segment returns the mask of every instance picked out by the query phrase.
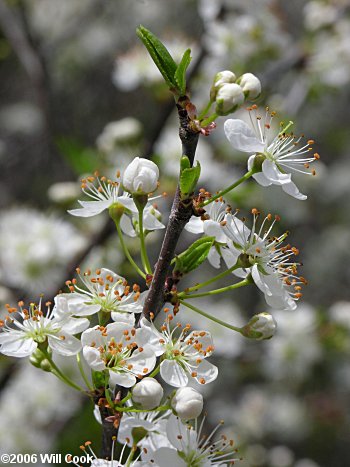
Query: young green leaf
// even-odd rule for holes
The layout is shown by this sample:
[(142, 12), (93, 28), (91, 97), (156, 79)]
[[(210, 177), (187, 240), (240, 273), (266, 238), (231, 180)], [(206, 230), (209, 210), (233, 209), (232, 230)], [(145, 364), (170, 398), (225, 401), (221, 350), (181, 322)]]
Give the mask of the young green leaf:
[(175, 265), (174, 272), (182, 274), (185, 274), (195, 269), (204, 262), (208, 255), (210, 250), (214, 243), (216, 237), (203, 237), (196, 241), (185, 251), (175, 258)]
[(175, 75), (177, 68), (177, 64), (173, 59), (169, 52), (161, 41), (152, 33), (147, 29), (141, 25), (136, 30), (138, 36), (141, 40), (147, 49), (151, 57), (158, 68), (164, 79), (169, 87), (175, 89), (179, 90), (175, 79)]
[(179, 91), (182, 96), (186, 94), (186, 72), (189, 65), (192, 59), (191, 55), (191, 49), (187, 49), (184, 53), (175, 73), (175, 80), (177, 84)]
[(180, 179), (179, 179), (181, 199), (183, 200), (189, 197), (189, 196), (194, 190), (197, 184), (198, 180), (200, 176), (201, 168), (199, 163), (197, 160), (197, 165), (193, 167), (182, 169), (180, 175)]

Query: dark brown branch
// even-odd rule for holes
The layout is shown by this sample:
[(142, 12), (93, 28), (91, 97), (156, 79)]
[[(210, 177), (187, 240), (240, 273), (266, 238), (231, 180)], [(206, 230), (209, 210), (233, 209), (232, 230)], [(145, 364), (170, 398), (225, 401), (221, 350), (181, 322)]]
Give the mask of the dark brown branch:
[[(167, 292), (169, 292), (167, 285), (167, 278), (171, 261), (174, 257), (176, 245), (185, 226), (188, 222), (192, 214), (192, 202), (191, 198), (187, 200), (181, 200), (179, 185), (176, 191), (159, 257), (155, 269), (153, 278), (143, 311), (143, 315), (150, 320), (150, 314), (157, 316), (165, 300)], [(192, 130), (189, 125), (189, 119), (187, 111), (185, 107), (188, 100), (187, 98), (180, 101), (177, 106), (180, 125), (179, 134), (182, 144), (182, 154), (188, 157), (192, 166), (194, 160), (196, 148), (198, 143), (199, 133)]]

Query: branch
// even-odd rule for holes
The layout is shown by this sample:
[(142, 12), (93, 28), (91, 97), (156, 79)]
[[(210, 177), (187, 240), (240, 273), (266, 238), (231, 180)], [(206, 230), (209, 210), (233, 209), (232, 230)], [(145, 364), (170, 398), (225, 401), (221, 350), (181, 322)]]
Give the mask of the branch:
[[(180, 189), (178, 184), (171, 210), (168, 223), (163, 242), (148, 295), (145, 304), (143, 311), (143, 315), (149, 320), (152, 312), (156, 317), (164, 303), (166, 295), (171, 287), (171, 281), (167, 284), (167, 278), (171, 261), (174, 256), (176, 246), (180, 236), (185, 226), (188, 222), (192, 214), (192, 197), (186, 200), (181, 200), (180, 193)], [(193, 165), (194, 158), (199, 136), (199, 133), (193, 131), (189, 126), (189, 119), (187, 111), (185, 107), (189, 101), (187, 97), (179, 100), (177, 106), (180, 125), (179, 134), (182, 144), (182, 154), (189, 158), (191, 165)]]

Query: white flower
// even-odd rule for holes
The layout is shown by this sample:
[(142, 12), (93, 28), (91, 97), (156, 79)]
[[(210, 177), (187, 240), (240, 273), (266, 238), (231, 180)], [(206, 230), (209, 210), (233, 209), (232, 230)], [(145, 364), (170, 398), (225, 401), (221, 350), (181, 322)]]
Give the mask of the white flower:
[(155, 163), (147, 159), (136, 157), (127, 167), (124, 172), (122, 179), (122, 184), (125, 190), (133, 194), (135, 193), (140, 194), (148, 194), (156, 190), (158, 185), (159, 173), (159, 169)]
[(227, 115), (233, 112), (244, 103), (244, 96), (242, 88), (238, 84), (234, 83), (228, 83), (222, 85), (218, 90), (216, 94), (216, 110), (215, 110), (218, 115)]
[(138, 403), (145, 409), (153, 409), (159, 405), (162, 399), (164, 391), (161, 385), (155, 379), (150, 377), (145, 377), (140, 382), (135, 385), (132, 391), (132, 398), (134, 402)]
[[(164, 229), (165, 226), (160, 220), (162, 216), (161, 212), (157, 209), (157, 205), (150, 202), (146, 206), (143, 211), (143, 223), (144, 233), (150, 232), (156, 230)], [(124, 216), (121, 218), (120, 223), (121, 228), (125, 234), (131, 237), (135, 237), (139, 235), (139, 217), (137, 213), (133, 213), (132, 217)], [(149, 201), (153, 200), (158, 197), (154, 197)]]
[(142, 335), (146, 332), (142, 329), (135, 330), (134, 326), (123, 322), (109, 323), (106, 327), (100, 326), (96, 326), (87, 330), (82, 334), (81, 339), (83, 347), (83, 355), (88, 364), (93, 370), (98, 371), (108, 370), (109, 374), (109, 383), (111, 387), (118, 385), (125, 387), (130, 387), (134, 386), (136, 382), (136, 378), (141, 378), (152, 371), (156, 362), (156, 358), (154, 353), (149, 347), (145, 348), (141, 347)]
[[(204, 359), (211, 355), (214, 348), (211, 335), (206, 331), (193, 331), (189, 334), (190, 325), (186, 325), (180, 332), (180, 323), (171, 331), (169, 323), (173, 316), (168, 314), (166, 322), (159, 332), (152, 323), (149, 323), (144, 317), (141, 321), (141, 327), (148, 332), (141, 337), (146, 340), (141, 343), (146, 349), (149, 345), (158, 357), (162, 354), (162, 361), (160, 365), (160, 374), (163, 380), (170, 385), (176, 387), (186, 386), (189, 380), (194, 380), (201, 384), (206, 384), (211, 382), (216, 379), (218, 372), (218, 368)], [(179, 335), (175, 337), (176, 331), (179, 331)]]
[(266, 312), (262, 312), (252, 317), (247, 325), (243, 328), (244, 330), (243, 335), (260, 340), (266, 339), (270, 339), (274, 335), (277, 328), (277, 324), (275, 320), (271, 314)]
[[(82, 191), (93, 200), (91, 201), (84, 201), (78, 200), (78, 202), (82, 207), (78, 209), (68, 210), (69, 214), (79, 217), (91, 217), (100, 213), (108, 209), (113, 205), (122, 205), (127, 211), (136, 213), (138, 212), (134, 202), (128, 194), (119, 195), (120, 183), (119, 173), (117, 173), (117, 180), (113, 181), (104, 177), (100, 177), (96, 174), (83, 179), (82, 182)], [(127, 215), (123, 213), (122, 217)]]
[(142, 449), (141, 455), (143, 461), (151, 460), (155, 452), (161, 447), (170, 447), (171, 445), (166, 435), (166, 427), (167, 419), (171, 413), (170, 411), (166, 411), (161, 414), (158, 412), (149, 412), (141, 413), (125, 412), (121, 420), (118, 432), (118, 441), (121, 443), (125, 443), (130, 447), (136, 444)]
[(213, 267), (219, 268), (220, 266), (221, 255), (224, 256), (231, 253), (226, 249), (221, 249), (219, 244), (226, 245), (228, 241), (228, 239), (223, 230), (220, 223), (224, 220), (226, 214), (230, 211), (230, 207), (226, 206), (224, 201), (217, 200), (209, 204), (206, 208), (205, 214), (200, 217), (192, 216), (189, 222), (186, 224), (185, 229), (189, 232), (195, 234), (203, 234), (215, 237), (215, 242), (208, 255), (208, 260)]
[(301, 285), (306, 283), (305, 278), (297, 276), (297, 263), (290, 261), (290, 257), (299, 253), (297, 249), (289, 245), (281, 246), (287, 235), (286, 233), (278, 237), (271, 237), (270, 233), (278, 217), (277, 215), (265, 232), (265, 224), (273, 220), (270, 213), (262, 223), (258, 232), (255, 231), (256, 223), (259, 213), (256, 209), (253, 209), (254, 218), (252, 231), (235, 215), (227, 214), (222, 225), (223, 230), (232, 243), (229, 247), (231, 258), (228, 262), (229, 255), (223, 256), (228, 268), (236, 263), (238, 256), (245, 268), (234, 271), (235, 276), (245, 277), (250, 272), (257, 287), (264, 293), (266, 302), (274, 309), (296, 309), (295, 301), (301, 297)]
[(189, 387), (180, 387), (176, 392), (172, 400), (171, 404), (173, 408), (176, 412), (179, 417), (183, 420), (195, 419), (200, 415), (203, 409), (203, 396), (197, 391), (193, 388)]
[(244, 73), (237, 81), (237, 82), (241, 87), (245, 96), (250, 99), (256, 99), (261, 93), (261, 85), (260, 81), (256, 76), (251, 73)]
[(269, 142), (267, 135), (270, 129), (272, 120), (274, 113), (269, 114), (266, 110), (265, 122), (258, 114), (255, 124), (251, 115), (251, 110), (255, 110), (257, 106), (252, 106), (249, 110), (249, 114), (251, 122), (251, 128), (244, 121), (237, 119), (230, 119), (225, 122), (224, 127), (225, 133), (232, 146), (237, 150), (249, 153), (253, 153), (248, 160), (248, 170), (252, 170), (257, 153), (263, 157), (261, 172), (255, 173), (253, 176), (258, 183), (263, 186), (278, 185), (288, 194), (298, 199), (303, 200), (307, 198), (305, 195), (301, 194), (296, 186), (291, 179), (292, 173), (315, 174), (314, 170), (308, 172), (309, 164), (320, 158), (316, 152), (312, 157), (304, 157), (305, 154), (309, 154), (312, 149), (313, 140), (309, 140), (303, 145), (299, 146), (302, 137), (297, 137), (292, 133), (285, 133), (289, 125), (283, 129)]
[(76, 280), (66, 282), (72, 293), (58, 295), (57, 298), (61, 306), (67, 306), (72, 314), (78, 316), (89, 316), (101, 310), (106, 313), (111, 313), (112, 320), (119, 321), (125, 321), (133, 324), (134, 320), (134, 316), (127, 317), (125, 313), (141, 313), (147, 293), (147, 291), (140, 293), (140, 289), (138, 285), (134, 284), (132, 289), (123, 277), (106, 268), (97, 269), (94, 274), (89, 270), (81, 274), (79, 267), (77, 271), (82, 282), (86, 288), (79, 287)]
[(23, 302), (19, 302), (19, 310), (11, 307), (7, 304), (7, 310), (9, 314), (5, 321), (0, 322), (2, 330), (0, 334), (0, 352), (8, 356), (12, 356), (20, 358), (31, 355), (37, 348), (39, 344), (43, 344), (47, 342), (49, 347), (54, 351), (65, 356), (69, 356), (77, 354), (81, 348), (80, 340), (74, 337), (74, 334), (82, 333), (89, 325), (89, 321), (84, 318), (73, 318), (70, 314), (62, 315), (55, 315), (55, 308), (50, 309), (50, 303), (47, 303), (47, 312), (45, 316), (41, 308), (41, 299), (38, 305), (33, 303), (30, 304), (28, 309), (24, 308)]
[(154, 457), (155, 464), (159, 467), (184, 467), (193, 466), (204, 467), (230, 465), (234, 463), (238, 459), (234, 457), (235, 451), (233, 447), (233, 441), (227, 439), (224, 435), (221, 439), (214, 442), (213, 437), (220, 425), (215, 428), (208, 437), (202, 435), (201, 430), (203, 425), (202, 423), (198, 431), (190, 426), (182, 423), (179, 418), (171, 415), (168, 420), (166, 429), (168, 438), (172, 445), (172, 448), (166, 447), (161, 447), (155, 452)]

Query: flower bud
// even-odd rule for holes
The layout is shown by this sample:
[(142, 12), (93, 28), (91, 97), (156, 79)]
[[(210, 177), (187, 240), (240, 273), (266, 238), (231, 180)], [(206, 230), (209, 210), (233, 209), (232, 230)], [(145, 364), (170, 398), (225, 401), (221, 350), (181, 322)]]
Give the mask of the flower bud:
[(142, 158), (136, 157), (127, 167), (123, 174), (122, 183), (124, 189), (133, 194), (147, 194), (152, 192), (156, 190), (158, 182), (159, 174), (159, 170), (156, 164), (146, 159)]
[(246, 98), (253, 99), (257, 98), (261, 93), (261, 85), (260, 81), (256, 76), (251, 73), (245, 73), (239, 78), (238, 78), (237, 82), (241, 87)]
[(236, 75), (233, 72), (226, 70), (220, 72), (215, 75), (213, 84), (210, 91), (210, 97), (211, 101), (215, 101), (217, 93), (220, 88), (223, 84), (234, 83), (235, 83), (236, 79)]
[(253, 316), (247, 325), (242, 328), (242, 333), (245, 337), (252, 338), (259, 340), (269, 339), (273, 337), (277, 328), (277, 324), (275, 320), (271, 314), (267, 312), (263, 312)]
[(155, 379), (150, 377), (146, 377), (139, 382), (134, 387), (132, 391), (132, 398), (134, 402), (138, 403), (145, 409), (152, 409), (159, 406), (161, 400), (163, 396), (163, 388)]
[(232, 83), (223, 84), (219, 89), (216, 95), (216, 113), (221, 116), (229, 114), (233, 112), (243, 104), (244, 100), (244, 95), (242, 89), (238, 84)]
[(180, 387), (176, 392), (173, 398), (171, 403), (173, 408), (176, 412), (179, 417), (183, 420), (187, 420), (197, 418), (201, 414), (203, 407), (203, 396), (199, 392), (194, 389), (190, 387)]

